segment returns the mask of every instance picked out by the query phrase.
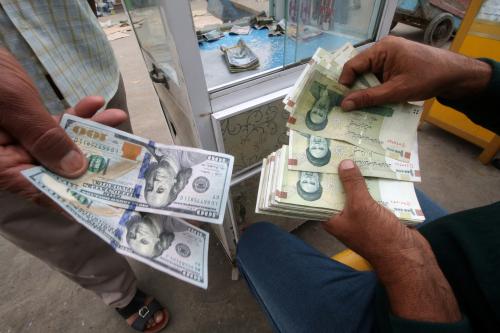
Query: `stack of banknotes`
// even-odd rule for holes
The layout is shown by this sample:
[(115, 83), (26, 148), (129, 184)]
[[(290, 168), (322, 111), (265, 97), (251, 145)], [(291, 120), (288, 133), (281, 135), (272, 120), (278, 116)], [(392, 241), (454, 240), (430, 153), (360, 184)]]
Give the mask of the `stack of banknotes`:
[(369, 191), (373, 198), (390, 210), (404, 223), (414, 225), (425, 220), (414, 189), (414, 182), (421, 182), (416, 132), (422, 111), (420, 107), (406, 103), (373, 107), (345, 113), (340, 107), (343, 98), (351, 90), (373, 87), (381, 84), (373, 74), (364, 74), (349, 88), (337, 82), (343, 65), (358, 53), (350, 43), (331, 53), (319, 48), (284, 100), (285, 108), (290, 114), (287, 125), (289, 129), (289, 143), (263, 160), (257, 203), (256, 212), (298, 218), (324, 220), (343, 209), (345, 197), (338, 173), (338, 166), (342, 160), (351, 159), (357, 164), (366, 180)]
[(207, 260), (208, 256), (209, 233), (182, 219), (186, 219), (219, 224), (223, 222), (234, 160), (232, 156), (193, 148), (163, 145), (90, 121), (66, 114), (62, 119), (61, 126), (88, 158), (88, 171), (78, 179), (66, 179), (54, 174), (42, 167), (36, 167), (23, 171), (24, 176), (77, 221), (101, 238), (120, 253), (131, 257), (175, 277), (200, 287), (208, 288)]
[(259, 67), (259, 60), (252, 50), (251, 50), (241, 38), (235, 46), (229, 47), (221, 46), (221, 50), (224, 54), (225, 61), (228, 66), (230, 72), (233, 73), (256, 69)]

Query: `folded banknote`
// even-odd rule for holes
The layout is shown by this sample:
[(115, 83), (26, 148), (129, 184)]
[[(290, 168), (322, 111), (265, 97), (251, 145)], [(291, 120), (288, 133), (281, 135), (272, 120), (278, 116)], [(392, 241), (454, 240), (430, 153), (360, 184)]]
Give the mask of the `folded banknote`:
[[(368, 107), (358, 111), (344, 112), (340, 107), (342, 100), (351, 89), (342, 85), (338, 81), (340, 66), (331, 61), (315, 61), (313, 56), (313, 61), (299, 78), (299, 82), (295, 85), (284, 100), (286, 104), (285, 109), (291, 113), (287, 125), (290, 128), (303, 133), (326, 138), (344, 141), (373, 152), (406, 162), (410, 161), (416, 130), (420, 120), (422, 110), (420, 106), (404, 103)], [(376, 78), (365, 78), (358, 84), (359, 88), (376, 83)], [(316, 55), (320, 59), (325, 50), (318, 50)], [(323, 63), (334, 64), (329, 67)]]

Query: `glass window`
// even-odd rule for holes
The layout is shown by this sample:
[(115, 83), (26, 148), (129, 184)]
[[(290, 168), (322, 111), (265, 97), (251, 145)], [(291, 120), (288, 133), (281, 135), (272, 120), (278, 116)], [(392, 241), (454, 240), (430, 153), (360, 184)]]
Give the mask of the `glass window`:
[(169, 81), (178, 85), (181, 80), (181, 73), (176, 62), (173, 57), (174, 55), (175, 46), (169, 33), (167, 24), (163, 24), (159, 4), (162, 0), (127, 0), (126, 4), (131, 21), (143, 54), (148, 57), (152, 64), (164, 73), (168, 77)]
[(333, 50), (348, 42), (359, 45), (373, 40), (378, 26), (378, 19), (383, 6), (383, 0), (214, 0), (191, 0), (190, 4), (206, 80), (209, 90), (235, 84), (239, 81), (278, 70), (286, 66), (297, 64), (310, 58), (318, 47)]

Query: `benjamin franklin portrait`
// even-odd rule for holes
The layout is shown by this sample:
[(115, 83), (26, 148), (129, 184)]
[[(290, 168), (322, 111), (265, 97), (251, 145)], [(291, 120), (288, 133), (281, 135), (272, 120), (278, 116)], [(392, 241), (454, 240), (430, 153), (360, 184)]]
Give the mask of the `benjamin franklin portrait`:
[(144, 214), (134, 213), (129, 220), (126, 226), (127, 231), (126, 238), (127, 243), (134, 252), (144, 257), (152, 259), (159, 256), (171, 246), (175, 238), (175, 232), (182, 232), (187, 230), (186, 226), (175, 219), (171, 217), (154, 214)]
[(301, 198), (307, 201), (314, 201), (320, 199), (322, 194), (321, 177), (320, 173), (316, 172), (307, 172), (301, 171), (299, 177), (297, 184), (297, 192)]
[(164, 208), (170, 205), (176, 199), (178, 195), (185, 187), (188, 183), (192, 173), (191, 167), (206, 160), (206, 156), (202, 154), (190, 152), (166, 149), (157, 149), (153, 156), (156, 158), (156, 162), (151, 163), (145, 173), (145, 183), (144, 194), (146, 202), (152, 207), (157, 208)]
[(331, 156), (331, 152), (329, 146), (329, 140), (321, 137), (310, 135), (308, 139), (308, 147), (306, 150), (306, 156), (309, 162), (314, 166), (321, 167), (329, 163)]
[(318, 131), (323, 130), (326, 126), (328, 122), (328, 115), (334, 106), (340, 106), (343, 96), (331, 90), (327, 89), (327, 87), (317, 82), (313, 82), (310, 87), (309, 91), (315, 99), (315, 102), (310, 110), (306, 114), (305, 123), (308, 128), (313, 131)]

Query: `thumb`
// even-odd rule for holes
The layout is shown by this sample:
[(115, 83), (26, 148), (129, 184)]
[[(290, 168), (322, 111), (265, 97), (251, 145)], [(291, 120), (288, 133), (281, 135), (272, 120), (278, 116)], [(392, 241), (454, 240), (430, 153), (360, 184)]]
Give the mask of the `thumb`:
[(352, 222), (350, 219), (350, 215), (353, 207), (372, 199), (369, 193), (364, 179), (359, 169), (352, 160), (343, 160), (340, 164), (338, 169), (339, 177), (343, 185), (345, 194), (345, 199), (344, 209), (338, 214), (331, 217), (329, 221), (323, 222), (323, 227), (326, 231), (335, 236), (341, 238), (344, 231), (349, 229)]
[(372, 200), (371, 196), (368, 191), (365, 180), (361, 173), (359, 169), (352, 160), (343, 160), (340, 164), (338, 169), (339, 177), (342, 183), (344, 188), (346, 201), (344, 210), (354, 206), (358, 204), (367, 202), (367, 200)]
[(398, 89), (399, 85), (393, 81), (387, 81), (387, 82), (375, 87), (350, 92), (342, 101), (341, 106), (344, 110), (349, 111), (356, 110), (372, 106), (391, 103), (400, 102), (406, 98), (401, 93), (400, 89)]
[(31, 154), (38, 161), (43, 165), (52, 171), (62, 176), (72, 178), (79, 176), (86, 170), (87, 164), (85, 157), (63, 130), (54, 120), (52, 123), (47, 122), (43, 126), (38, 126), (32, 135), (22, 137), (20, 140), (22, 144)]
[(69, 177), (77, 177), (86, 170), (86, 159), (77, 147), (64, 131), (49, 114), (43, 104), (35, 85), (28, 75), (12, 55), (0, 49), (0, 76), (7, 83), (0, 85), (0, 129), (4, 130), (19, 142), (35, 159), (52, 171), (62, 176)]

